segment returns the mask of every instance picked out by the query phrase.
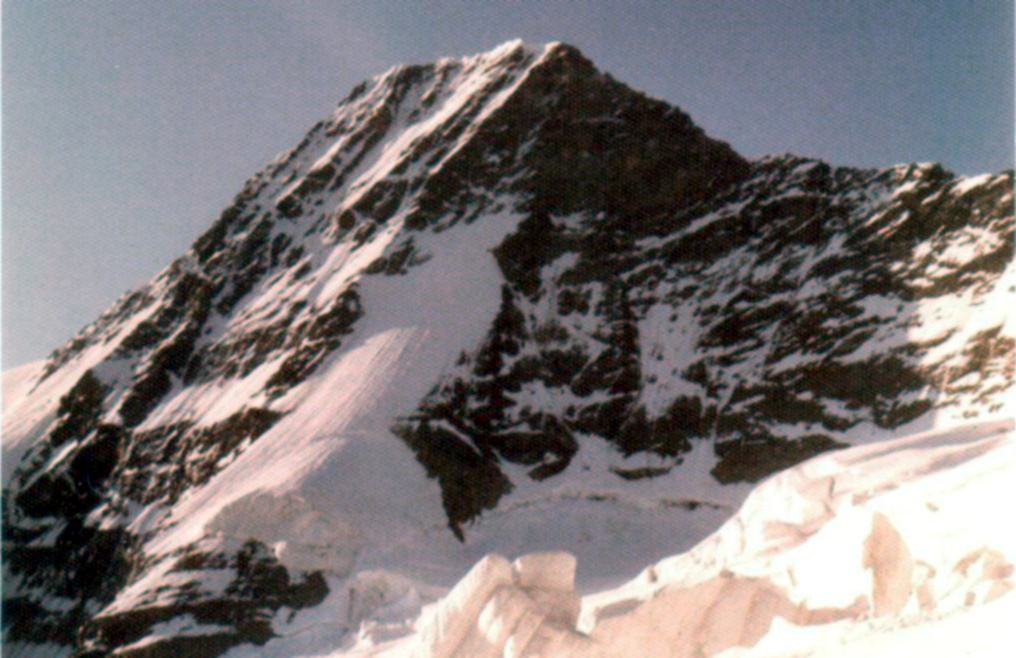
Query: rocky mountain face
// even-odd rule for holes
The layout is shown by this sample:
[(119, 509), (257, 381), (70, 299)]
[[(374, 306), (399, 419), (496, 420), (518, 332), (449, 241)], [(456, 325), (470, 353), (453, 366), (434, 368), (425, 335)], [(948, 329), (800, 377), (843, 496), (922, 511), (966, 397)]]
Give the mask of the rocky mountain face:
[[(842, 168), (790, 155), (750, 162), (703, 133), (683, 112), (616, 82), (567, 45), (532, 48), (513, 42), (479, 57), (397, 68), (359, 86), (295, 147), (255, 174), (192, 249), (142, 289), (127, 295), (45, 362), (10, 374), (4, 413), (4, 635), (22, 648), (118, 656), (215, 655), (238, 645), (263, 644), (281, 632), (279, 619), (340, 598), (347, 611), (358, 610), (351, 585), (369, 568), (421, 573), (443, 559), (456, 578), (485, 549), (511, 553), (528, 540), (511, 530), (535, 506), (588, 504), (592, 514), (623, 515), (628, 500), (687, 527), (689, 515), (717, 514), (711, 530), (760, 478), (866, 435), (884, 435), (997, 412), (1013, 389), (1014, 328), (1005, 321), (1014, 301), (1012, 172), (962, 179), (934, 164), (876, 170)], [(576, 536), (548, 521), (539, 541), (565, 549)], [(349, 612), (336, 642), (369, 614)]]

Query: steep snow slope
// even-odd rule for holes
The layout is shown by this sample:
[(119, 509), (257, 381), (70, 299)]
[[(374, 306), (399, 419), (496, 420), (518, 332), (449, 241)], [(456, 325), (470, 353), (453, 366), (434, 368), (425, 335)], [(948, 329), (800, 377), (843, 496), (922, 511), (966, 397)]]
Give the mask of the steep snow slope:
[(679, 111), (608, 78), (570, 46), (511, 43), (476, 57), (394, 69), (359, 86), (295, 148), (256, 173), (193, 248), (146, 286), (126, 296), (45, 362), (4, 376), (4, 641), (51, 656), (63, 648), (127, 656), (252, 650), (277, 635), (297, 644), (311, 636), (348, 644), (361, 628), (408, 618), (485, 554), (567, 549), (579, 557), (576, 578), (585, 590), (619, 582), (652, 561), (693, 546), (731, 515), (757, 480), (823, 451), (999, 411), (1013, 382), (1012, 174), (961, 179), (933, 164), (857, 171), (786, 155), (750, 163), (706, 135)]
[(573, 589), (574, 561), (567, 553), (528, 555), (511, 564), (496, 554), (485, 558), (443, 599), (427, 608), (410, 636), (371, 647), (366, 635), (354, 649), (331, 655), (496, 656), (721, 656), (726, 657), (899, 655), (911, 649), (932, 656), (1001, 656), (1010, 654), (1016, 637), (1010, 622), (1016, 607), (1013, 579), (1016, 530), (997, 515), (998, 502), (1016, 494), (1016, 438), (1013, 419), (964, 426), (851, 449), (816, 458), (769, 479), (752, 492), (737, 514), (713, 535), (687, 553), (660, 561), (625, 586), (584, 597), (580, 609)]

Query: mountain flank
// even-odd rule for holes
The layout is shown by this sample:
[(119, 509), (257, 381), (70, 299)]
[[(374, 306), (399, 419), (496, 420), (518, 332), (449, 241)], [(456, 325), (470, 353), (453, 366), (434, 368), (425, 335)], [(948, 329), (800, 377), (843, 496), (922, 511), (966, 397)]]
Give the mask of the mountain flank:
[(570, 45), (511, 42), (483, 55), (419, 66), (399, 66), (358, 86), (296, 146), (253, 175), (192, 248), (148, 284), (122, 298), (45, 361), (7, 374), (3, 432), (4, 642), (42, 655), (115, 656), (212, 655), (266, 645), (318, 610), (331, 610), (336, 651), (385, 607), (359, 599), (372, 573), (412, 580), (418, 606), (438, 595), (423, 585), (449, 586), (483, 554), (565, 549), (579, 555), (579, 582), (613, 577), (694, 545), (732, 514), (756, 482), (826, 451), (1006, 412), (1014, 378), (1013, 172), (962, 178), (933, 163), (858, 170), (786, 154), (749, 161), (699, 129), (683, 111), (615, 82)]

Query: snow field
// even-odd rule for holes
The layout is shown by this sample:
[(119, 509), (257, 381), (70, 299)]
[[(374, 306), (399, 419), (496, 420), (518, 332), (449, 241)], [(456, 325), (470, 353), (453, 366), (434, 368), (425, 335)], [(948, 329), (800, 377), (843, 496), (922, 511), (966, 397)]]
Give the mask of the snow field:
[[(1011, 418), (923, 434), (820, 456), (767, 480), (751, 494), (735, 517), (691, 551), (658, 562), (626, 585), (584, 597), (578, 619), (560, 615), (551, 621), (527, 587), (550, 587), (559, 592), (571, 589), (575, 561), (564, 553), (522, 557), (514, 568), (498, 554), (486, 557), (441, 601), (425, 609), (412, 636), (375, 645), (365, 641), (344, 655), (413, 656), (721, 656), (728, 658), (795, 656), (899, 655), (912, 648), (931, 656), (1002, 656), (1016, 638), (1005, 615), (1014, 609), (1013, 563), (1016, 558), (1016, 530), (997, 515), (997, 502), (1016, 495), (1016, 435)], [(539, 563), (538, 577), (528, 580), (519, 564)]]

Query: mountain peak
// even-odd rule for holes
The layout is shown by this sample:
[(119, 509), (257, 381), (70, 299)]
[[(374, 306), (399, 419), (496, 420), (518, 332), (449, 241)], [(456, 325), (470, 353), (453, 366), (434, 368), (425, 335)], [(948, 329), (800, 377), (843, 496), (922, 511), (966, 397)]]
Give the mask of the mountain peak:
[(407, 71), (417, 71), (431, 68), (439, 70), (460, 69), (485, 71), (495, 67), (523, 60), (534, 61), (564, 54), (583, 57), (577, 48), (560, 42), (551, 42), (540, 44), (527, 42), (519, 37), (505, 42), (487, 51), (458, 57), (443, 57), (432, 62), (413, 64), (398, 64), (372, 79), (378, 81), (399, 77)]
[[(360, 85), (294, 147), (255, 174), (189, 251), (148, 284), (126, 296), (14, 388), (23, 393), (4, 408), (5, 589), (17, 618), (12, 640), (75, 644), (123, 654), (152, 644), (184, 654), (204, 641), (221, 648), (268, 641), (277, 612), (314, 606), (326, 598), (350, 609), (346, 625), (375, 614), (361, 611), (362, 580), (378, 570), (399, 570), (445, 585), (485, 552), (521, 553), (539, 545), (569, 549), (613, 576), (690, 545), (728, 516), (754, 481), (821, 452), (931, 422), (935, 415), (993, 413), (1012, 384), (1013, 328), (1004, 321), (1012, 244), (1012, 174), (960, 181), (944, 170), (854, 170), (796, 157), (750, 162), (704, 132), (682, 111), (611, 80), (570, 45), (509, 42), (483, 55), (393, 69)], [(205, 636), (160, 636), (160, 629), (191, 617), (213, 629)], [(942, 313), (946, 301), (962, 305), (964, 312)]]
[(563, 54), (583, 56), (577, 47), (558, 41), (540, 43), (528, 42), (521, 38), (516, 38), (504, 42), (488, 51), (468, 56), (462, 59), (465, 61), (479, 59), (490, 61), (496, 61), (502, 58), (516, 56), (521, 52), (537, 57), (546, 57)]

